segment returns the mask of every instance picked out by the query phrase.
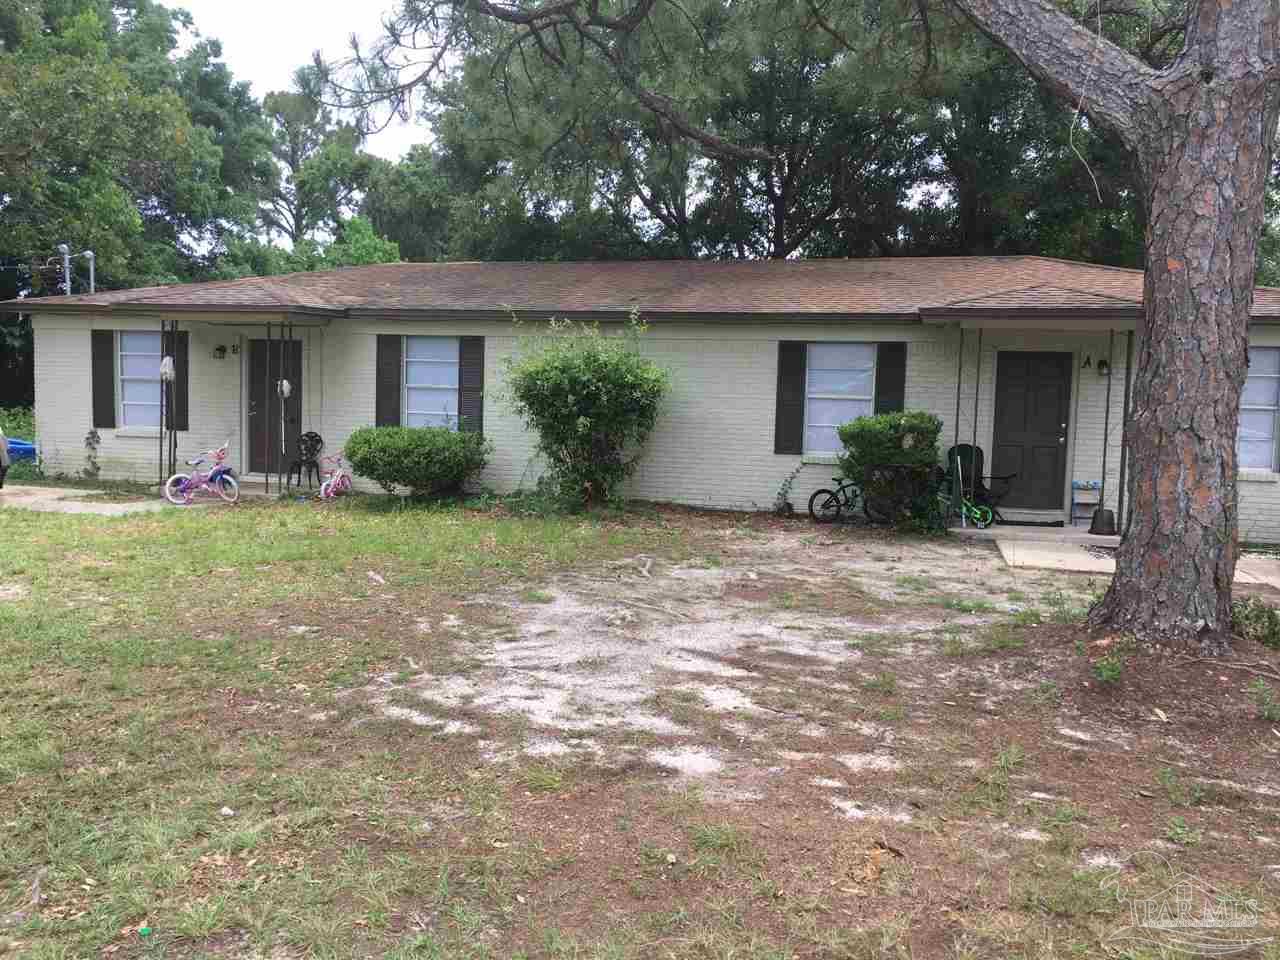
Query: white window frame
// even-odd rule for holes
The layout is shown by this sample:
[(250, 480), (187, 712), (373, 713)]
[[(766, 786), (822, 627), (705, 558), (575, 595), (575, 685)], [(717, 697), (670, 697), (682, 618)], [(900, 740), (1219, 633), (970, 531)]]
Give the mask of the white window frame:
[[(406, 335), (401, 338), (401, 426), (408, 426), (411, 414), (439, 415), (439, 411), (424, 411), (410, 410), (409, 403), (410, 390), (415, 387), (421, 388), (428, 385), (420, 384), (410, 385), (408, 374), (410, 364), (445, 366), (452, 366), (458, 369), (458, 383), (461, 384), (461, 338), (456, 336), (416, 335)], [(458, 359), (453, 361), (415, 358), (409, 358), (409, 343), (410, 339), (452, 341), (457, 347)], [(460, 402), (455, 399), (455, 408), (451, 413), (446, 410), (445, 415), (448, 421), (448, 428), (456, 432), (460, 429)], [(455, 389), (455, 398), (460, 396), (460, 387), (436, 387), (433, 389)]]
[[(158, 430), (162, 428), (162, 382), (159, 371), (159, 366), (163, 358), (163, 336), (159, 331), (137, 330), (120, 330), (115, 333), (116, 410), (118, 427), (123, 429)], [(154, 378), (130, 376), (124, 374), (124, 361), (126, 357), (155, 357), (157, 362), (157, 373)], [(158, 353), (125, 352), (123, 348), (125, 335), (142, 336), (154, 336), (158, 343)], [(124, 383), (151, 383), (155, 385), (155, 401), (126, 401), (124, 397)], [(125, 409), (131, 407), (157, 407), (157, 424), (130, 424)]]
[[(875, 414), (875, 395), (879, 345), (877, 342), (859, 341), (816, 341), (806, 343), (804, 415), (802, 429), (802, 450), (805, 455), (820, 456), (835, 456), (836, 452), (825, 450), (811, 450), (808, 445), (810, 427), (835, 429), (841, 424), (810, 423), (810, 400), (867, 401), (870, 406), (869, 414)], [(812, 375), (815, 370), (832, 371), (840, 371), (848, 368), (818, 368), (811, 363), (812, 347), (817, 346), (870, 346), (872, 350), (872, 357), (870, 391), (867, 397), (849, 394), (817, 393), (812, 391), (811, 385)]]
[[(1280, 372), (1275, 373), (1247, 373), (1247, 379), (1264, 379), (1273, 382), (1274, 389), (1272, 394), (1275, 401), (1272, 405), (1245, 404), (1242, 397), (1240, 412), (1270, 412), (1272, 416), (1272, 450), (1270, 463), (1267, 467), (1247, 466), (1239, 466), (1239, 470), (1255, 470), (1276, 472), (1280, 467)], [(1280, 354), (1280, 347), (1250, 347), (1251, 356), (1264, 351), (1270, 353)], [(1237, 462), (1240, 455), (1238, 434), (1237, 443)]]

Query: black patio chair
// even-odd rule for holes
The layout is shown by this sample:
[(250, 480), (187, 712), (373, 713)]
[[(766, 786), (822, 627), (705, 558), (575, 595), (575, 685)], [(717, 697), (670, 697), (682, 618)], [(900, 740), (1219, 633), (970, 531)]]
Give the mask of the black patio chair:
[(1004, 523), (1004, 519), (998, 509), (998, 504), (1008, 493), (1018, 473), (996, 476), (984, 474), (985, 458), (983, 450), (970, 444), (959, 444), (947, 449), (947, 471), (941, 479), (949, 486), (956, 474), (956, 466), (958, 460), (964, 491), (972, 491), (971, 498), (975, 504), (989, 506), (996, 521)]
[(305, 473), (309, 487), (312, 487), (312, 477), (317, 485), (320, 481), (319, 456), (324, 447), (323, 438), (312, 430), (300, 435), (297, 440), (297, 454), (290, 464), (287, 473), (287, 485), (292, 485), (295, 475), (300, 488)]

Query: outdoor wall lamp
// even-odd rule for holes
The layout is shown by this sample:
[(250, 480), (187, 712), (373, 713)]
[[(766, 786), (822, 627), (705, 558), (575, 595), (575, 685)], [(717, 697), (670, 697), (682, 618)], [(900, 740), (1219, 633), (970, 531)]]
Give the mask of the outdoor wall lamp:
[(224, 345), (217, 345), (213, 351), (213, 358), (216, 360), (225, 360), (229, 349)]
[(1111, 372), (1110, 364), (1107, 359), (1100, 359), (1097, 365), (1097, 372), (1099, 376), (1105, 378), (1110, 376)]

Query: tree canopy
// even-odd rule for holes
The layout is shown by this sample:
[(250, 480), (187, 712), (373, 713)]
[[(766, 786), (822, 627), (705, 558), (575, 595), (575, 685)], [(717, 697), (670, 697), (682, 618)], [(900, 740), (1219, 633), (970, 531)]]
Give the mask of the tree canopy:
[[(371, 164), (354, 127), (339, 122), (316, 100), (304, 70), (296, 90), (267, 96), (270, 111), (231, 73), (216, 39), (200, 37), (189, 13), (146, 0), (28, 0), (0, 4), (0, 299), (61, 293), (57, 244), (95, 251), (100, 289), (224, 277), (252, 269), (311, 269), (359, 256), (397, 259), (395, 244), (364, 236), (368, 224), (352, 222), (362, 177)], [(22, 317), (0, 317), (0, 403), (31, 401), (30, 327)], [(290, 167), (292, 126), (300, 115), (319, 145)], [(266, 238), (279, 226), (275, 217), (290, 224), (286, 237), (295, 247), (269, 247)], [(78, 268), (72, 292), (83, 292), (88, 273)], [(301, 211), (296, 223), (279, 215), (281, 208)]]

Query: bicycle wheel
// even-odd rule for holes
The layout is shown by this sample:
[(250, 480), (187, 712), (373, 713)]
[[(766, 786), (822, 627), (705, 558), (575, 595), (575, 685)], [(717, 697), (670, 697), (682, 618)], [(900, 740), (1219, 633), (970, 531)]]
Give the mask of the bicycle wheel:
[(341, 494), (345, 494), (350, 492), (352, 488), (352, 482), (350, 476), (343, 474), (339, 476), (336, 493)]
[(983, 505), (974, 505), (969, 512), (969, 518), (977, 528), (984, 529), (993, 523), (993, 513), (990, 507)]
[(231, 475), (223, 474), (217, 480), (215, 484), (215, 488), (218, 494), (225, 502), (234, 503), (238, 501), (240, 493), (238, 482)]
[(190, 495), (189, 491), (190, 475), (178, 473), (172, 476), (166, 481), (163, 491), (165, 499), (175, 505), (186, 505), (190, 503)]
[(319, 498), (323, 500), (332, 499), (336, 494), (336, 486), (338, 481), (331, 479), (327, 479), (321, 483), (319, 490)]
[(838, 494), (828, 489), (819, 489), (812, 494), (808, 503), (808, 512), (813, 521), (819, 523), (831, 523), (839, 519), (842, 511), (842, 503)]

